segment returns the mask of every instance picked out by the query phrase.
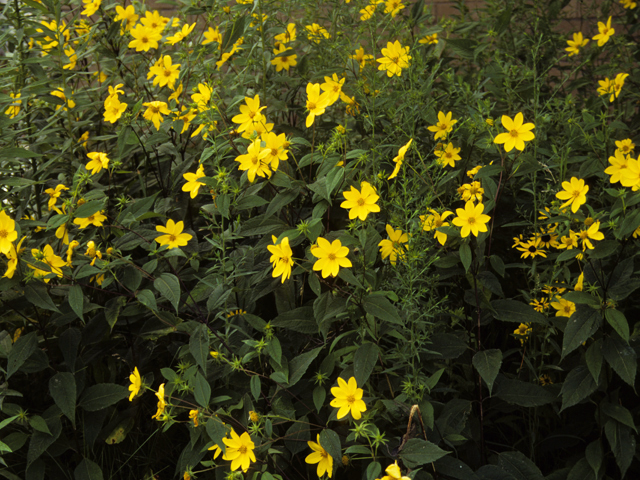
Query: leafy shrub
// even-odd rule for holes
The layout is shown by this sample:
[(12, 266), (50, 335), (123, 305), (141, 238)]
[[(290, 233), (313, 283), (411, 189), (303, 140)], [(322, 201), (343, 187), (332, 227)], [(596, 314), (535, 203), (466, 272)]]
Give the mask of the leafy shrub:
[(170, 19), (142, 4), (14, 0), (4, 7), (0, 130), (3, 175), (0, 249), (8, 265), (0, 284), (3, 305), (0, 350), (2, 365), (0, 447), (4, 478), (312, 478), (571, 479), (637, 478), (640, 473), (636, 450), (638, 322), (634, 295), (640, 285), (634, 266), (640, 231), (640, 159), (633, 158), (638, 124), (638, 10), (632, 1), (584, 4), (583, 17), (600, 19), (580, 33), (560, 31), (571, 7), (566, 0), (490, 1), (474, 14), (460, 1), (457, 15), (436, 21), (424, 1), (348, 2), (183, 2)]

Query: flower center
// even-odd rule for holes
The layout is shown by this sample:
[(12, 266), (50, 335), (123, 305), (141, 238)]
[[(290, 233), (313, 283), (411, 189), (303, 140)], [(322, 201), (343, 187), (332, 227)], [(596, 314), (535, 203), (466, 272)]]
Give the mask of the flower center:
[(336, 256), (335, 253), (330, 253), (327, 258), (331, 261), (335, 261), (336, 260)]
[(581, 192), (580, 190), (574, 190), (571, 194), (573, 199), (575, 200), (576, 199), (580, 196)]
[(149, 41), (148, 37), (144, 36), (141, 38), (141, 42), (144, 43), (148, 43)]
[(547, 234), (546, 234), (542, 236), (541, 239), (542, 242), (547, 243), (551, 241), (551, 236)]
[(535, 253), (537, 250), (535, 246), (530, 246), (528, 249), (529, 252), (531, 253)]
[(363, 198), (359, 198), (357, 201), (358, 206), (363, 206), (365, 204), (365, 200)]
[(510, 131), (510, 136), (514, 138), (518, 138), (518, 131), (514, 129)]
[(151, 111), (154, 115), (159, 114), (159, 107), (151, 107)]
[(175, 242), (177, 240), (176, 236), (172, 234), (169, 238), (170, 242)]
[(271, 155), (274, 156), (278, 156), (278, 151), (279, 153), (278, 149), (274, 148), (272, 148), (271, 151)]
[(8, 232), (6, 230), (2, 229), (1, 231), (0, 229), (0, 238), (3, 239), (7, 238), (8, 236)]
[(356, 399), (355, 399), (354, 395), (348, 395), (346, 399), (349, 404), (351, 404), (355, 403)]
[(563, 309), (564, 312), (566, 313), (570, 313), (571, 309), (570, 305), (565, 305)]
[(241, 445), (239, 449), (238, 450), (242, 456), (247, 454), (247, 447), (245, 445)]
[(251, 158), (252, 163), (255, 165), (257, 165), (259, 160), (257, 156), (255, 156)]
[(309, 111), (312, 111), (316, 109), (316, 105), (315, 102), (308, 102), (308, 107)]
[(475, 224), (476, 220), (475, 217), (469, 217), (467, 220), (468, 224), (471, 225)]

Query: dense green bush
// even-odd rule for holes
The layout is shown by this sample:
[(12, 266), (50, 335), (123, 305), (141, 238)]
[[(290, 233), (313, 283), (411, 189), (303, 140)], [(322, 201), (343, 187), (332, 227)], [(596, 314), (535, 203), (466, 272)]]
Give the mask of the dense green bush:
[(640, 246), (640, 159), (633, 158), (638, 126), (638, 10), (634, 2), (579, 2), (584, 19), (598, 18), (579, 33), (560, 30), (572, 6), (567, 0), (488, 1), (477, 13), (458, 3), (459, 14), (436, 22), (426, 2), (203, 1), (180, 2), (170, 19), (142, 4), (9, 0), (4, 7), (0, 93), (0, 163), (2, 167), (0, 250), (7, 264), (1, 291), (0, 476), (10, 479), (193, 478), (297, 479), (301, 478), (574, 480), (640, 477), (636, 437), (640, 414), (636, 385), (640, 307), (634, 302), (640, 279), (633, 264)]

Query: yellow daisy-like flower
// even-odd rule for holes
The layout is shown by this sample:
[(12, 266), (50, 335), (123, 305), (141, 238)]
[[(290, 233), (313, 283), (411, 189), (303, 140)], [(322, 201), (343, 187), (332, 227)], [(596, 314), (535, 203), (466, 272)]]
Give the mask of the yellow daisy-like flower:
[(419, 40), (419, 43), (424, 44), (437, 44), (439, 40), (438, 39), (438, 33), (435, 33), (431, 35), (427, 35)]
[(347, 257), (349, 250), (347, 246), (342, 246), (341, 242), (337, 239), (330, 243), (329, 241), (321, 237), (317, 238), (317, 244), (312, 246), (310, 250), (311, 254), (319, 259), (313, 265), (313, 271), (320, 271), (323, 278), (330, 276), (337, 276), (341, 267), (345, 268), (353, 266), (351, 262)]
[(157, 406), (157, 410), (156, 414), (152, 416), (152, 419), (160, 420), (161, 414), (162, 416), (166, 407), (166, 403), (164, 398), (165, 392), (165, 385), (164, 383), (159, 386), (157, 394), (158, 401)]
[(521, 258), (534, 258), (537, 256), (541, 256), (546, 258), (546, 253), (541, 247), (541, 237), (536, 237), (531, 239), (526, 242), (520, 242), (516, 248), (517, 250), (522, 251)]
[(404, 160), (407, 151), (411, 145), (413, 139), (410, 139), (405, 145), (400, 148), (397, 155), (393, 160), (395, 164), (394, 170), (388, 178), (388, 180), (395, 178), (399, 172), (401, 166)]
[(379, 480), (410, 480), (410, 477), (402, 476), (400, 467), (398, 465), (396, 460), (395, 463), (388, 466), (385, 470), (386, 475)]
[(377, 70), (386, 71), (388, 77), (391, 77), (395, 75), (400, 76), (403, 68), (408, 68), (412, 58), (409, 54), (409, 46), (403, 47), (397, 39), (394, 43), (388, 42), (386, 48), (381, 49), (382, 58), (376, 59), (376, 61), (380, 63)]
[(628, 168), (628, 164), (631, 156), (623, 154), (620, 150), (616, 150), (614, 156), (610, 156), (608, 159), (610, 166), (605, 169), (604, 173), (610, 175), (610, 183), (616, 183), (621, 181), (622, 175), (624, 171)]
[(124, 8), (120, 5), (116, 6), (116, 11), (117, 15), (114, 19), (114, 21), (119, 21), (123, 22), (126, 21), (126, 30), (128, 31), (132, 29), (140, 17), (135, 13), (135, 9), (133, 5), (130, 5)]
[(194, 409), (189, 411), (189, 419), (193, 420), (194, 424), (194, 427), (198, 427), (199, 425), (199, 421), (198, 419), (199, 415), (199, 411), (198, 409)]
[(296, 40), (296, 27), (294, 23), (289, 23), (286, 28), (285, 32), (278, 34), (274, 36), (274, 40), (276, 43), (276, 48), (281, 44), (286, 44), (292, 42)]
[(356, 217), (363, 221), (364, 221), (370, 212), (380, 212), (380, 208), (376, 203), (379, 198), (374, 188), (367, 182), (362, 182), (360, 191), (351, 185), (350, 190), (343, 192), (343, 195), (346, 200), (341, 203), (341, 207), (349, 210), (349, 219), (355, 219)]
[(594, 247), (590, 240), (600, 241), (604, 239), (604, 234), (599, 231), (600, 222), (596, 221), (590, 225), (587, 229), (581, 230), (577, 235), (580, 240), (582, 244), (582, 250), (584, 251), (587, 249), (594, 249)]
[(585, 185), (585, 181), (576, 177), (572, 177), (569, 181), (565, 181), (561, 184), (564, 190), (557, 193), (556, 197), (561, 200), (565, 201), (560, 208), (564, 208), (570, 205), (573, 213), (577, 212), (581, 205), (586, 204), (586, 195), (589, 190), (589, 186)]
[(143, 106), (148, 107), (143, 115), (145, 119), (152, 121), (157, 130), (164, 119), (162, 115), (167, 115), (171, 113), (168, 107), (167, 103), (159, 101), (143, 102)]
[(236, 157), (235, 161), (239, 163), (238, 169), (242, 171), (247, 171), (247, 175), (249, 182), (254, 183), (256, 175), (263, 177), (270, 177), (272, 173), (269, 166), (265, 161), (266, 157), (269, 155), (270, 151), (265, 148), (262, 148), (260, 138), (256, 138), (249, 146), (246, 154)]
[(529, 304), (534, 307), (534, 310), (540, 313), (542, 313), (548, 309), (549, 307), (549, 303), (548, 299), (544, 298), (543, 298), (539, 300), (533, 299)]
[(0, 252), (6, 255), (9, 253), (12, 247), (12, 242), (16, 240), (19, 235), (15, 229), (15, 221), (8, 216), (4, 211), (0, 211)]
[(202, 182), (197, 181), (200, 178), (205, 177), (204, 166), (200, 164), (196, 172), (192, 173), (190, 172), (183, 174), (183, 178), (188, 181), (182, 186), (182, 191), (191, 193), (190, 194), (191, 199), (196, 197), (201, 186), (206, 185)]
[(447, 235), (443, 232), (438, 231), (437, 228), (447, 226), (449, 226), (449, 223), (444, 221), (448, 216), (453, 215), (453, 212), (449, 211), (446, 211), (441, 214), (432, 209), (428, 210), (432, 214), (428, 216), (422, 215), (419, 217), (422, 223), (422, 227), (423, 231), (430, 231), (435, 230), (434, 238), (442, 245), (444, 245), (447, 239)]
[(333, 468), (333, 459), (324, 448), (320, 445), (320, 435), (317, 433), (317, 443), (312, 441), (308, 441), (308, 446), (314, 451), (305, 458), (306, 463), (311, 465), (317, 463), (317, 474), (320, 479), (327, 472), (328, 478), (332, 478)]
[(203, 40), (201, 44), (204, 45), (211, 43), (216, 42), (220, 45), (222, 42), (222, 37), (219, 30), (219, 27), (214, 28), (209, 26), (208, 30), (203, 33), (205, 40)]
[(401, 0), (385, 0), (385, 8), (384, 12), (385, 14), (389, 13), (393, 19), (405, 6)]
[(131, 393), (129, 397), (129, 401), (132, 401), (138, 394), (141, 388), (142, 380), (139, 372), (136, 366), (133, 372), (129, 377), (131, 384), (128, 388)]
[(166, 39), (166, 44), (173, 45), (179, 42), (185, 38), (195, 27), (196, 23), (195, 22), (191, 25), (185, 24), (181, 29), (181, 30), (176, 33), (172, 36), (168, 36)]
[(631, 187), (633, 191), (637, 191), (640, 187), (640, 160), (632, 158), (629, 154), (626, 160), (627, 160), (626, 167), (620, 170), (620, 182), (623, 186), (627, 187)]
[(279, 168), (280, 161), (286, 161), (288, 158), (288, 150), (286, 147), (290, 144), (284, 133), (278, 135), (273, 132), (270, 132), (261, 134), (261, 139), (265, 144), (265, 149), (270, 153), (262, 160), (269, 165), (274, 172)]
[(604, 46), (608, 41), (611, 36), (615, 33), (615, 29), (611, 27), (611, 21), (612, 17), (610, 15), (605, 25), (603, 22), (598, 22), (598, 27), (599, 33), (593, 37), (593, 40), (597, 41), (599, 47)]
[(182, 233), (184, 226), (184, 221), (174, 222), (171, 218), (167, 222), (166, 226), (156, 225), (156, 231), (166, 234), (155, 238), (155, 240), (160, 246), (167, 245), (169, 249), (186, 246), (193, 236), (186, 233)]
[(619, 151), (624, 154), (629, 154), (635, 149), (635, 145), (631, 139), (628, 138), (623, 140), (617, 141), (615, 141), (616, 149), (618, 151)]
[(575, 312), (576, 308), (575, 303), (564, 299), (558, 296), (556, 298), (557, 301), (550, 303), (551, 307), (557, 310), (555, 317), (556, 316), (560, 316), (569, 317)]
[(331, 393), (335, 398), (330, 402), (330, 406), (334, 407), (339, 409), (337, 413), (337, 419), (343, 418), (350, 412), (354, 420), (360, 420), (362, 412), (366, 411), (366, 403), (362, 400), (363, 394), (363, 390), (357, 386), (356, 378), (350, 377), (347, 382), (338, 376), (338, 387), (331, 387)]
[(346, 77), (339, 78), (335, 72), (332, 77), (326, 76), (324, 78), (325, 82), (320, 85), (321, 90), (328, 94), (328, 102), (330, 106), (339, 99), (342, 92), (342, 87), (346, 81)]
[(381, 240), (378, 245), (380, 248), (381, 256), (383, 260), (389, 257), (391, 265), (396, 265), (398, 256), (404, 255), (403, 247), (408, 250), (407, 242), (409, 237), (407, 233), (403, 233), (401, 229), (395, 230), (387, 223), (386, 229), (389, 239)]
[(452, 118), (452, 112), (449, 112), (445, 115), (442, 111), (438, 111), (438, 121), (436, 125), (429, 126), (428, 130), (435, 133), (434, 140), (445, 139), (450, 131), (451, 132), (454, 124), (458, 121)]
[(230, 433), (231, 438), (223, 438), (223, 441), (226, 446), (226, 452), (223, 456), (223, 460), (231, 461), (231, 470), (234, 471), (241, 467), (243, 473), (247, 471), (251, 463), (257, 461), (254, 452), (255, 445), (246, 431), (240, 436), (232, 429)]
[(460, 152), (461, 148), (455, 148), (452, 143), (448, 143), (444, 149), (445, 150), (439, 149), (435, 150), (434, 153), (438, 158), (438, 162), (444, 167), (449, 166), (455, 169), (455, 162), (462, 159), (458, 153)]
[[(54, 273), (60, 278), (63, 276), (62, 267), (66, 266), (65, 260), (55, 254), (53, 248), (48, 244), (46, 244), (42, 251), (35, 249), (30, 250), (34, 259), (44, 263), (50, 267), (50, 271), (42, 270), (29, 263), (30, 268), (34, 269), (34, 274), (36, 278), (43, 277), (50, 273)], [(44, 279), (45, 283), (48, 283), (50, 279)]]
[(482, 213), (484, 209), (484, 205), (481, 203), (474, 205), (473, 201), (467, 201), (464, 209), (460, 208), (456, 209), (457, 216), (451, 221), (454, 225), (462, 228), (460, 237), (465, 238), (470, 235), (470, 233), (477, 237), (480, 232), (486, 232), (487, 228), (486, 223), (490, 222), (491, 216)]
[(315, 84), (309, 83), (306, 88), (307, 98), (306, 106), (308, 113), (305, 124), (308, 129), (313, 125), (316, 116), (318, 116), (324, 113), (330, 102), (330, 96), (328, 92), (324, 92), (320, 95), (320, 84)]
[(513, 120), (506, 115), (502, 115), (502, 124), (508, 131), (495, 136), (494, 143), (499, 144), (504, 144), (505, 152), (509, 152), (515, 147), (518, 151), (523, 151), (525, 146), (525, 142), (533, 140), (536, 136), (530, 131), (535, 127), (533, 123), (529, 123), (523, 124), (523, 116), (521, 112), (516, 114)]
[(91, 225), (98, 227), (101, 227), (103, 223), (107, 218), (103, 213), (103, 210), (87, 217), (81, 218), (75, 218), (73, 223), (78, 225), (81, 230)]
[(173, 91), (175, 87), (175, 82), (178, 78), (180, 74), (180, 64), (172, 64), (172, 60), (169, 55), (165, 55), (158, 63), (150, 67), (149, 74), (155, 77), (153, 81), (153, 85), (159, 85), (160, 87), (167, 86)]
[(315, 23), (305, 26), (305, 30), (307, 31), (308, 39), (315, 43), (319, 43), (323, 39), (330, 39), (330, 34), (326, 29)]
[(266, 108), (266, 106), (260, 106), (260, 99), (257, 93), (254, 98), (245, 97), (245, 105), (239, 106), (240, 114), (236, 115), (232, 118), (232, 122), (239, 124), (237, 131), (242, 132), (257, 124), (265, 121), (264, 117), (260, 112)]
[(127, 108), (127, 104), (119, 101), (120, 100), (116, 97), (105, 102), (105, 110), (103, 115), (106, 122), (115, 123), (122, 115)]
[(134, 39), (129, 42), (128, 47), (137, 49), (135, 51), (149, 51), (152, 47), (157, 49), (162, 36), (160, 31), (147, 27), (141, 24), (137, 24), (134, 28), (130, 30), (130, 34)]
[(276, 67), (276, 72), (279, 72), (283, 70), (289, 71), (290, 67), (297, 65), (297, 55), (292, 53), (285, 54), (283, 53), (291, 49), (282, 43), (272, 52), (276, 56), (269, 62)]
[(100, 172), (104, 167), (104, 169), (108, 168), (109, 162), (110, 161), (106, 153), (102, 152), (89, 152), (86, 156), (92, 160), (86, 164), (86, 169), (93, 175)]
[(283, 283), (291, 276), (291, 272), (294, 262), (292, 257), (293, 253), (290, 246), (288, 237), (284, 237), (280, 243), (281, 244), (276, 244), (278, 237), (272, 236), (273, 245), (268, 245), (267, 248), (271, 254), (270, 261), (273, 267), (272, 277), (282, 276), (281, 281)]
[(13, 94), (15, 93), (10, 93), (10, 97), (11, 97), (13, 101), (11, 105), (7, 109), (4, 113), (10, 117), (11, 119), (18, 115), (20, 111), (22, 100), (20, 101), (21, 93)]
[(363, 47), (359, 47), (361, 48), (355, 50), (355, 54), (349, 57), (353, 59), (359, 64), (360, 68), (360, 72), (362, 70), (366, 64), (368, 62), (372, 61), (374, 59), (373, 55), (365, 54), (364, 49)]
[(584, 39), (581, 32), (576, 32), (578, 33), (573, 33), (573, 40), (567, 40), (568, 47), (564, 50), (569, 52), (568, 57), (578, 54), (581, 48), (585, 46), (589, 41), (589, 39)]

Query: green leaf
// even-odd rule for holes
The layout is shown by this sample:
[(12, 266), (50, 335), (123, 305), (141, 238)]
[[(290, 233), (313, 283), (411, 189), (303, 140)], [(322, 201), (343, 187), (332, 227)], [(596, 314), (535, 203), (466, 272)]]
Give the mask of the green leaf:
[(511, 404), (527, 407), (535, 407), (547, 404), (554, 401), (557, 396), (546, 388), (534, 384), (517, 380), (502, 379), (498, 385), (496, 396)]
[(126, 303), (127, 299), (123, 296), (119, 296), (108, 300), (105, 304), (105, 308), (104, 310), (105, 318), (110, 328), (113, 329), (118, 319), (120, 312), (122, 308)]
[(593, 342), (587, 350), (585, 356), (586, 363), (589, 370), (595, 382), (598, 382), (602, 366), (603, 361), (602, 348), (602, 339), (598, 339)]
[(587, 367), (580, 365), (569, 372), (562, 386), (561, 392), (562, 398), (562, 404), (561, 411), (578, 403), (593, 393), (597, 387), (597, 381), (595, 381)]
[(602, 319), (598, 311), (586, 305), (577, 305), (576, 310), (569, 318), (564, 332), (562, 350), (562, 359), (583, 343), (596, 332), (602, 323)]
[(628, 343), (630, 334), (629, 330), (629, 326), (626, 318), (624, 314), (618, 310), (612, 309), (606, 309), (605, 312), (605, 317), (607, 321), (622, 338), (626, 342)]
[(591, 467), (586, 458), (582, 458), (574, 465), (567, 476), (567, 480), (597, 480), (598, 478), (594, 473)]
[(211, 388), (209, 384), (201, 373), (197, 372), (194, 379), (194, 397), (197, 403), (204, 408), (208, 407), (211, 394)]
[(73, 214), (75, 218), (86, 218), (104, 209), (104, 200), (93, 200), (83, 204), (75, 210)]
[(377, 479), (380, 475), (382, 468), (381, 464), (378, 462), (372, 462), (367, 466), (366, 475), (366, 480), (373, 480)]
[(368, 342), (360, 346), (356, 352), (354, 358), (354, 374), (357, 384), (361, 386), (365, 384), (377, 363), (380, 350), (376, 344)]
[(19, 337), (9, 352), (7, 360), (7, 370), (6, 377), (7, 379), (13, 375), (36, 350), (38, 343), (37, 334), (35, 331)]
[(36, 431), (51, 435), (51, 433), (45, 421), (41, 416), (37, 415), (31, 415), (28, 420), (29, 425)]
[(140, 303), (153, 311), (157, 311), (158, 310), (155, 296), (151, 290), (147, 289), (144, 289), (136, 292), (136, 298)]
[(598, 476), (604, 457), (604, 453), (601, 441), (599, 438), (591, 443), (586, 447), (585, 452), (586, 459), (588, 463), (591, 467), (595, 475)]
[(84, 321), (83, 314), (83, 306), (84, 298), (82, 288), (78, 285), (72, 285), (69, 289), (68, 300), (70, 305), (72, 309), (81, 320)]
[(624, 478), (634, 456), (636, 448), (636, 442), (635, 438), (631, 433), (631, 428), (621, 424), (614, 420), (608, 420), (605, 424), (605, 434), (609, 443), (621, 473), (621, 478)]
[(177, 314), (180, 298), (180, 283), (178, 279), (174, 274), (164, 273), (155, 279), (154, 286), (159, 293), (173, 305)]
[(528, 458), (518, 451), (511, 452), (504, 452), (498, 455), (498, 465), (517, 480), (544, 480), (544, 477), (536, 465)]
[(493, 384), (497, 376), (502, 363), (502, 352), (498, 349), (491, 349), (478, 352), (473, 356), (472, 363), (478, 372), (487, 385), (490, 395), (491, 395)]
[(274, 327), (286, 328), (296, 332), (308, 334), (314, 334), (318, 332), (318, 326), (314, 318), (313, 307), (300, 307), (295, 309), (285, 312), (277, 316), (270, 324)]
[(470, 247), (467, 243), (461, 243), (459, 251), (460, 255), (460, 259), (464, 267), (466, 272), (468, 272), (472, 261), (472, 255)]
[(236, 20), (231, 28), (226, 30), (223, 39), (221, 43), (221, 52), (227, 52), (231, 47), (243, 34), (245, 29), (246, 16), (239, 16)]
[(459, 480), (478, 480), (478, 478), (467, 464), (452, 456), (444, 456), (436, 461), (434, 466), (439, 475), (447, 476)]
[(325, 404), (326, 394), (326, 390), (321, 386), (319, 385), (314, 388), (313, 395), (313, 401), (318, 413), (323, 408)]
[(637, 434), (637, 429), (634, 423), (632, 415), (630, 411), (621, 405), (611, 403), (603, 401), (600, 406), (603, 412), (608, 416), (614, 419), (620, 423), (629, 427), (633, 429)]
[(46, 284), (38, 282), (32, 282), (25, 286), (24, 293), (24, 297), (32, 304), (40, 308), (60, 313), (60, 312), (52, 300), (47, 290)]
[(364, 310), (368, 313), (384, 321), (394, 324), (402, 325), (402, 321), (396, 309), (386, 297), (377, 292), (373, 292), (365, 298), (363, 305)]
[(292, 455), (295, 455), (309, 448), (307, 443), (310, 439), (310, 428), (308, 422), (308, 418), (305, 416), (293, 423), (287, 430), (285, 436), (285, 445)]
[(448, 454), (449, 452), (443, 450), (433, 443), (417, 438), (412, 438), (407, 441), (402, 449), (399, 453), (399, 456), (407, 467), (412, 469), (424, 464), (434, 462)]
[(499, 300), (491, 301), (491, 305), (495, 311), (494, 316), (497, 319), (503, 321), (517, 323), (536, 323), (545, 325), (549, 324), (547, 320), (541, 313), (535, 311), (532, 306), (510, 299), (503, 299)]
[(259, 375), (254, 375), (251, 377), (250, 384), (250, 389), (253, 397), (255, 401), (258, 401), (260, 397), (261, 389), (261, 383)]
[(310, 351), (302, 354), (301, 354), (289, 362), (289, 386), (293, 386), (303, 377), (312, 361), (315, 359), (323, 347), (318, 347)]
[(618, 242), (614, 240), (604, 240), (597, 243), (594, 249), (589, 251), (589, 258), (593, 260), (594, 259), (602, 259), (614, 254), (619, 246)]
[(76, 384), (74, 375), (68, 372), (59, 372), (49, 379), (49, 391), (55, 403), (66, 417), (75, 425), (76, 391)]
[(337, 470), (338, 464), (341, 464), (342, 454), (340, 438), (336, 432), (332, 430), (328, 429), (324, 429), (320, 434), (320, 444), (329, 454), (334, 460), (333, 465), (333, 469), (334, 477)]
[(86, 411), (97, 411), (108, 407), (129, 396), (128, 388), (112, 383), (102, 383), (90, 387), (86, 389), (80, 398), (78, 405)]
[(51, 434), (37, 431), (32, 434), (27, 455), (27, 468), (36, 460), (57, 440), (61, 433), (62, 429), (62, 425), (59, 416), (49, 417), (47, 424)]
[(99, 465), (88, 459), (84, 458), (76, 468), (74, 471), (74, 480), (103, 480), (103, 476), (102, 471)]
[(189, 350), (199, 366), (200, 366), (204, 374), (206, 375), (207, 367), (206, 369), (209, 352), (209, 338), (207, 326), (201, 324), (192, 332), (189, 343)]
[(635, 351), (625, 342), (617, 336), (613, 336), (604, 338), (603, 350), (603, 355), (606, 361), (621, 378), (632, 387), (634, 387), (637, 365), (637, 359)]

